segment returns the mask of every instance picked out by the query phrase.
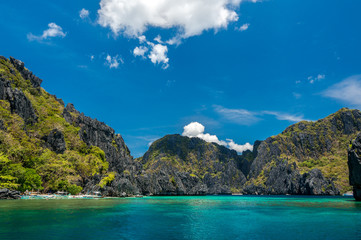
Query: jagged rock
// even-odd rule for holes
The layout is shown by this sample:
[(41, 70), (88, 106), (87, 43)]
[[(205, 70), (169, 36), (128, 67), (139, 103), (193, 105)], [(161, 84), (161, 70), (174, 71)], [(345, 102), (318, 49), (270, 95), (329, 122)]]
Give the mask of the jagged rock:
[(105, 152), (106, 158), (109, 163), (109, 170), (111, 171), (122, 172), (127, 169), (128, 165), (132, 165), (132, 158), (129, 150), (120, 134), (115, 134), (115, 131), (104, 123), (86, 116), (82, 112), (75, 121), (76, 125), (81, 127), (79, 134), (81, 139), (89, 146), (93, 145), (98, 147)]
[(339, 190), (335, 187), (333, 182), (324, 178), (320, 170), (318, 169), (314, 169), (309, 172), (304, 174), (303, 174), (301, 179), (300, 180), (300, 189), (299, 194), (306, 195), (338, 195), (340, 194)]
[(21, 197), (20, 192), (18, 191), (11, 190), (4, 188), (5, 189), (0, 189), (0, 199), (20, 199)]
[(353, 187), (353, 193), (354, 197), (357, 201), (361, 201), (361, 132), (352, 143), (351, 146), (348, 151), (348, 159), (349, 175), (349, 179), (350, 185), (354, 186)]
[(76, 118), (75, 116), (78, 116), (80, 114), (79, 111), (77, 111), (72, 103), (68, 103), (66, 107), (64, 108), (63, 112), (63, 116), (66, 121), (71, 124), (73, 124), (74, 123)]
[(152, 144), (150, 148), (143, 156), (141, 162), (145, 167), (144, 171), (138, 178), (138, 185), (143, 194), (164, 195), (191, 195), (214, 194), (231, 194), (231, 188), (236, 189), (240, 189), (246, 180), (245, 176), (237, 166), (239, 161), (239, 157), (236, 152), (214, 143), (208, 143), (201, 139), (184, 137), (176, 134), (177, 135), (168, 135)]
[(58, 96), (50, 94), (50, 96), (54, 97), (55, 100), (59, 102), (62, 106), (65, 106), (65, 104), (63, 100), (59, 98), (56, 97)]
[(31, 72), (27, 69), (25, 67), (23, 62), (12, 57), (10, 57), (10, 61), (19, 72), (20, 72), (24, 79), (29, 79), (34, 88), (40, 88), (42, 81), (41, 79), (36, 76)]
[(17, 114), (24, 119), (25, 123), (27, 124), (31, 124), (37, 121), (37, 116), (33, 107), (30, 101), (21, 90), (12, 88), (10, 82), (4, 79), (0, 79), (0, 100), (7, 100), (10, 104), (10, 108), (12, 113), (16, 113)]
[[(87, 182), (84, 187), (84, 191), (101, 191), (103, 195), (109, 196), (120, 197), (124, 191), (129, 195), (139, 194), (140, 190), (137, 186), (136, 180), (134, 176), (141, 168), (140, 164), (134, 162), (129, 150), (120, 134), (115, 134), (115, 131), (104, 123), (86, 116), (75, 109), (73, 104), (70, 103), (64, 108), (63, 115), (66, 121), (80, 128), (79, 135), (82, 141), (83, 141), (89, 146), (96, 146), (104, 151), (106, 159), (109, 164), (109, 172), (115, 172), (115, 178), (111, 184), (102, 188), (98, 186), (103, 176), (94, 177)], [(130, 176), (126, 176), (122, 173), (127, 170), (130, 174)]]
[(66, 145), (63, 133), (57, 129), (53, 129), (49, 134), (50, 135), (45, 136), (42, 138), (46, 143), (47, 147), (58, 154), (62, 154), (64, 153), (66, 149)]
[(36, 122), (37, 121), (37, 117), (30, 101), (24, 94), (21, 90), (17, 89), (12, 90), (14, 91), (9, 91), (8, 94), (7, 99), (10, 103), (11, 112), (16, 113), (24, 119), (27, 124), (31, 124)]
[[(345, 162), (341, 161), (343, 157), (341, 154), (345, 139), (350, 138), (361, 131), (361, 112), (358, 110), (351, 110), (344, 108), (337, 112), (323, 119), (313, 122), (308, 122), (304, 121), (290, 126), (280, 134), (266, 139), (260, 143), (258, 147), (255, 147), (256, 153), (248, 175), (248, 179), (244, 192), (250, 194), (252, 189), (260, 194), (280, 194), (335, 195), (340, 194), (340, 190), (348, 189), (348, 186), (344, 184), (344, 179), (336, 179), (346, 175), (340, 171), (346, 168)], [(334, 153), (334, 159), (338, 159), (340, 166), (335, 173), (337, 177), (333, 179), (326, 179), (317, 168), (318, 161), (332, 152)], [(309, 172), (302, 175), (301, 176), (297, 167), (305, 162), (304, 167), (309, 165)], [(262, 183), (255, 187), (255, 180)], [(294, 162), (298, 164), (293, 166), (288, 162)]]

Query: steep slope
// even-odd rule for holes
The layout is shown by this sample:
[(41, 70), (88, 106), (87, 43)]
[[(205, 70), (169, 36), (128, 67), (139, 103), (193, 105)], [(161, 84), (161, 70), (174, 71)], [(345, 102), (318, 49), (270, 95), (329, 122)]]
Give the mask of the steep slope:
[(143, 157), (139, 161), (144, 165), (144, 172), (139, 178), (141, 185), (140, 187), (145, 194), (150, 193), (158, 195), (187, 195), (210, 194), (229, 194), (232, 192), (239, 192), (246, 179), (244, 175), (237, 166), (240, 159), (236, 152), (214, 143), (209, 143), (197, 138), (193, 138), (183, 137), (179, 135), (168, 135), (153, 143)]
[[(73, 193), (91, 190), (100, 190), (109, 195), (119, 195), (123, 192), (134, 193), (133, 187), (124, 176), (123, 171), (129, 169), (128, 171), (135, 169), (134, 162), (121, 136), (114, 133), (114, 130), (103, 123), (85, 116), (78, 112), (70, 103), (65, 109), (63, 101), (48, 93), (40, 87), (42, 80), (37, 77), (24, 67), (24, 63), (13, 58), (7, 59), (0, 56), (0, 187), (15, 189), (22, 191), (34, 189), (49, 191), (66, 190)], [(126, 181), (125, 185), (118, 186), (120, 181)]]
[(352, 141), (352, 143), (349, 148), (348, 153), (348, 165), (350, 174), (349, 175), (349, 181), (351, 186), (353, 186), (353, 193), (354, 197), (357, 201), (361, 201), (361, 132), (356, 138), (356, 139)]
[(289, 127), (279, 135), (268, 138), (260, 144), (257, 150), (257, 156), (251, 165), (247, 183), (244, 189), (244, 193), (275, 194), (337, 194), (351, 189), (348, 183), (347, 156), (347, 149), (349, 141), (354, 138), (361, 129), (361, 112), (358, 110), (351, 110), (344, 108), (337, 112), (323, 119), (313, 122), (302, 121)]

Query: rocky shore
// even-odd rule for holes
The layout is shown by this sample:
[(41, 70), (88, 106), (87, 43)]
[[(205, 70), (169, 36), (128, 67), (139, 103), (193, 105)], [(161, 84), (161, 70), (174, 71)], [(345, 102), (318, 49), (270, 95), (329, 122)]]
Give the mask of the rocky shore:
[(21, 197), (21, 193), (19, 191), (11, 190), (4, 188), (5, 189), (0, 189), (0, 199), (20, 199)]

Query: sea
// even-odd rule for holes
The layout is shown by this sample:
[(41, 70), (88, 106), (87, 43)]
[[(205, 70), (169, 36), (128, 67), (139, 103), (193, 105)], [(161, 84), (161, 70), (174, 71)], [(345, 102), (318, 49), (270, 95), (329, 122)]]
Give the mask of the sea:
[(325, 240), (338, 239), (361, 239), (361, 203), (349, 197), (310, 197), (288, 196), (201, 196), (197, 197), (158, 197), (128, 198), (57, 200), (0, 200), (0, 239), (109, 239), (152, 239), (156, 240), (201, 239), (213, 240), (224, 239), (230, 240), (235, 239), (273, 240), (294, 239), (310, 240), (315, 239)]

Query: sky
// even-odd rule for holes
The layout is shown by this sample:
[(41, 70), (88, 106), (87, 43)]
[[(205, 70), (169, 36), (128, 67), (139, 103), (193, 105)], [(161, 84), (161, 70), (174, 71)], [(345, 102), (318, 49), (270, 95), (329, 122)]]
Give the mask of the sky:
[(168, 134), (179, 134), (221, 144), (240, 153), (247, 149), (251, 149), (254, 142), (280, 133), (288, 126), (302, 120), (314, 121), (327, 116), (344, 107), (361, 108), (361, 45), (360, 16), (361, 0), (340, 1), (318, 0), (162, 0), (64, 0), (60, 1), (48, 0), (20, 1), (2, 1), (0, 9), (0, 55), (7, 57), (12, 56), (23, 61), (27, 67), (43, 80), (42, 87), (50, 93), (56, 95), (67, 103), (73, 103), (78, 110), (109, 125), (122, 135), (134, 158), (142, 156), (152, 142)]

